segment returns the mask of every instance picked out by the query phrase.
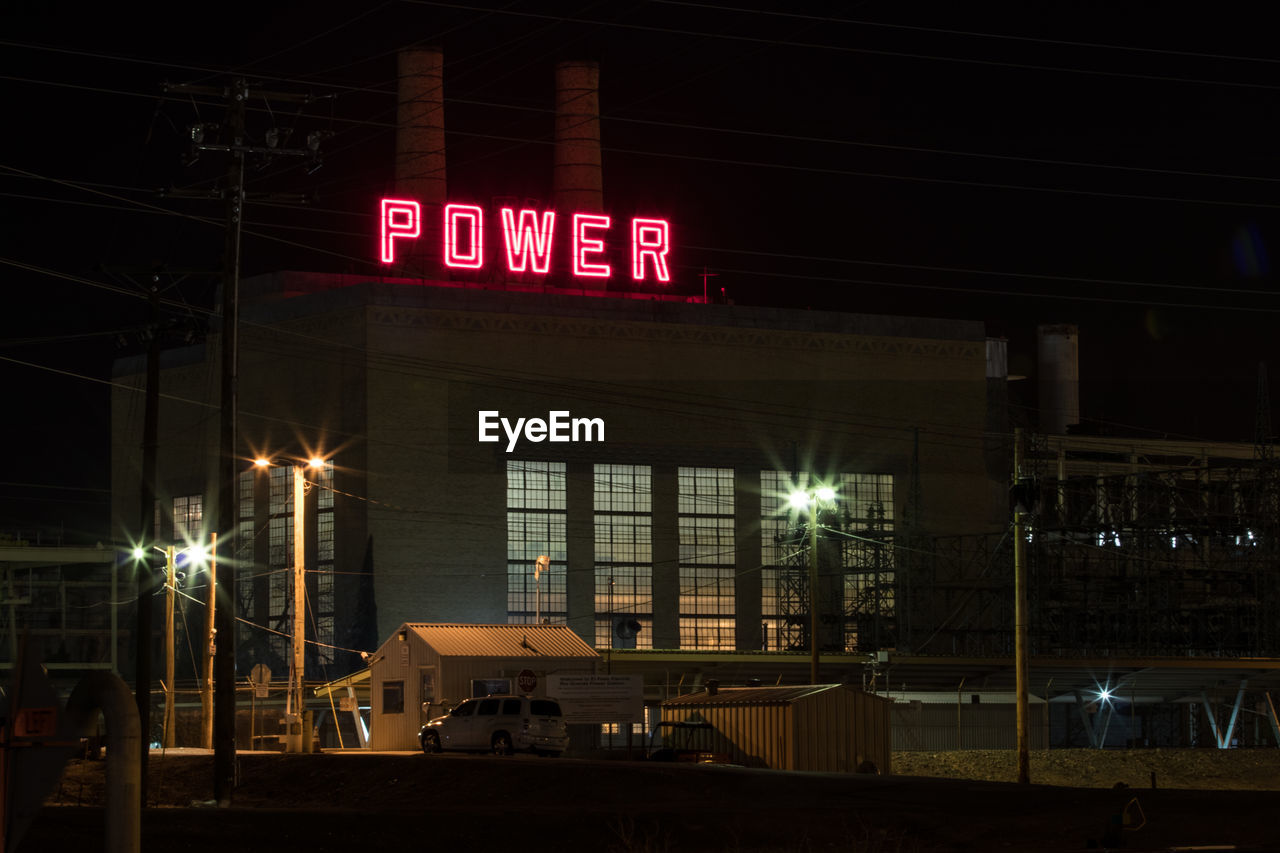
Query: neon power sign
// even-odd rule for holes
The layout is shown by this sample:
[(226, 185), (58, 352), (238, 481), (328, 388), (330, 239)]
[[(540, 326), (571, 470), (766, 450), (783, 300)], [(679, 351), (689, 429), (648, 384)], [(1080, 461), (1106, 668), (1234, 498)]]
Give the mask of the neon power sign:
[[(553, 244), (556, 233), (557, 212), (504, 207), (499, 210), (499, 225), (507, 269), (513, 273), (547, 274), (550, 270)], [(452, 268), (478, 270), (486, 263), (485, 242), (487, 238), (484, 210), (477, 205), (448, 204), (443, 207), (442, 254), (444, 264)], [(611, 216), (602, 214), (575, 213), (571, 218), (571, 272), (576, 277), (609, 278), (614, 270), (607, 259), (606, 239), (612, 226)], [(630, 224), (630, 274), (636, 282), (654, 279), (663, 283), (671, 281), (667, 259), (669, 249), (669, 222), (663, 219), (632, 218)], [(397, 240), (416, 240), (422, 233), (421, 206), (417, 201), (390, 198), (381, 200), (380, 234), (381, 262), (394, 264)]]

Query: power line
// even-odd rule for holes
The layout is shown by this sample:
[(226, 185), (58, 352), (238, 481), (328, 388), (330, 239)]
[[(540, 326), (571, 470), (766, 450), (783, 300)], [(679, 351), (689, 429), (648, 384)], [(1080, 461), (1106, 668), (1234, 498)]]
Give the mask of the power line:
[(691, 2), (687, 0), (651, 0), (659, 4), (774, 17), (782, 17), (822, 23), (832, 23), (938, 34), (956, 35), (1040, 44), (1121, 51), (1150, 54), (1272, 64), (1280, 64), (1280, 59), (1152, 48), (1130, 45), (1120, 45), (961, 30), (855, 19), (847, 19), (772, 10), (751, 9)]
[(591, 20), (508, 9), (488, 10), (463, 4), (441, 2), (437, 0), (400, 0), (409, 4), (472, 11), (493, 11), (506, 15), (533, 19), (550, 20), (640, 31), (773, 46), (803, 50), (881, 56), (892, 58), (934, 61), (980, 66), (1102, 77), (1110, 77), (1155, 82), (1187, 84), (1262, 90), (1280, 90), (1280, 84), (1271, 84), (1218, 80), (1116, 71), (1043, 65), (966, 57), (959, 57), (807, 42), (798, 42), (776, 38), (704, 32), (640, 24)]

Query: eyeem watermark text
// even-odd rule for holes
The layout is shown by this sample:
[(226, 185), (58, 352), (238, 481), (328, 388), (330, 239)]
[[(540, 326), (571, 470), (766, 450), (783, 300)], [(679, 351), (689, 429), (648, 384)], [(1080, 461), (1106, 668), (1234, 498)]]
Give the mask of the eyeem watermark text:
[(604, 442), (604, 422), (602, 418), (572, 418), (569, 411), (550, 411), (547, 418), (518, 418), (513, 422), (495, 410), (480, 410), (478, 414), (478, 441), (494, 443), (502, 440), (498, 430), (505, 434), (507, 441), (506, 452), (511, 453), (521, 437), (530, 442)]

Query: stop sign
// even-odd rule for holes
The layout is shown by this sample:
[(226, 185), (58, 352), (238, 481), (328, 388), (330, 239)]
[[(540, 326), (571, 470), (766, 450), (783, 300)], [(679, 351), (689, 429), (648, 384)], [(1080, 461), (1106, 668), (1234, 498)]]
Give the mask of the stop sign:
[(537, 676), (532, 670), (524, 669), (518, 673), (516, 680), (517, 687), (520, 692), (527, 694), (532, 693), (535, 689), (537, 685)]

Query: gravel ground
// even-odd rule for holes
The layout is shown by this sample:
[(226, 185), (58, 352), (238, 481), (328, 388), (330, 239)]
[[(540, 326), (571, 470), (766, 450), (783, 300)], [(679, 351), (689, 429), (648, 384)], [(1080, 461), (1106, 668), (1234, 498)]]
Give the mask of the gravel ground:
[[(1111, 788), (1120, 783), (1134, 789), (1149, 789), (1153, 787), (1163, 788), (1208, 790), (1280, 790), (1280, 749), (1219, 750), (1215, 749), (1149, 749), (1115, 750), (1065, 749), (1032, 752), (1030, 773), (1032, 784), (1070, 787)], [(898, 752), (893, 754), (893, 773), (899, 775), (1006, 782), (1017, 781), (1016, 752), (1009, 750), (967, 750), (954, 752)]]
[[(282, 850), (334, 851), (436, 848), (494, 851), (508, 841), (525, 853), (577, 851), (632, 853), (697, 851), (807, 853), (824, 849), (852, 853), (943, 853), (947, 851), (1073, 851), (1123, 846), (1128, 850), (1167, 850), (1178, 845), (1236, 845), (1236, 851), (1280, 851), (1274, 816), (1280, 782), (1280, 750), (1061, 750), (1033, 754), (1031, 786), (1011, 784), (1016, 767), (1013, 752), (897, 753), (893, 776), (805, 773), (663, 763), (515, 757), (354, 753), (318, 755), (243, 754), (233, 808), (209, 808), (213, 756), (179, 749), (149, 759), (148, 808), (142, 814), (142, 849), (251, 853)], [(18, 851), (102, 850), (103, 761), (74, 761)], [(1150, 790), (1150, 772), (1156, 771), (1158, 790)]]

